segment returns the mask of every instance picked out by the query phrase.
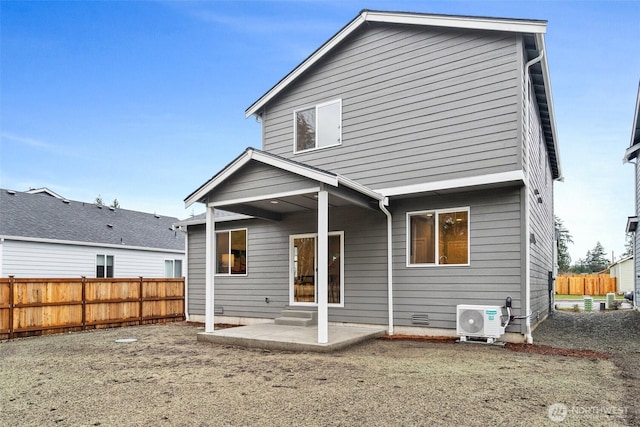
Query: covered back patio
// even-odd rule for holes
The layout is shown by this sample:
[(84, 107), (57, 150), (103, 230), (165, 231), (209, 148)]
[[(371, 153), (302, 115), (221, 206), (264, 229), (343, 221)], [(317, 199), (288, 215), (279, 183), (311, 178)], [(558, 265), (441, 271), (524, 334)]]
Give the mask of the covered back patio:
[[(272, 154), (250, 148), (185, 199), (186, 206), (199, 202), (206, 205), (205, 328), (202, 340), (229, 342), (251, 336), (255, 342), (264, 341), (290, 344), (296, 342), (302, 345), (314, 345), (323, 348), (350, 345), (355, 338), (379, 336), (386, 328), (390, 334), (393, 330), (391, 291), (391, 215), (386, 208), (388, 200), (378, 193), (339, 175), (286, 159)], [(227, 250), (217, 242), (215, 210), (222, 210), (270, 222), (287, 221), (287, 215), (302, 212), (313, 213), (317, 221), (312, 233), (291, 236), (290, 270), (291, 288), (290, 304), (317, 310), (317, 326), (279, 328), (286, 325), (265, 324), (215, 331), (215, 315), (216, 281), (221, 280), (220, 268), (237, 268), (238, 258), (244, 258), (245, 264), (239, 266), (241, 273), (247, 274), (246, 253), (234, 254), (231, 249)], [(344, 263), (340, 267), (340, 274), (331, 270), (330, 264), (343, 263), (343, 235), (336, 231), (329, 232), (330, 209), (353, 206), (365, 209), (387, 218), (388, 274), (388, 324), (387, 328), (348, 327), (329, 325), (329, 306), (344, 307), (344, 282), (342, 278)], [(303, 254), (307, 252), (305, 245), (313, 246), (311, 267), (305, 265)], [(305, 275), (312, 278), (303, 281), (296, 281)], [(305, 289), (312, 284), (310, 293)]]

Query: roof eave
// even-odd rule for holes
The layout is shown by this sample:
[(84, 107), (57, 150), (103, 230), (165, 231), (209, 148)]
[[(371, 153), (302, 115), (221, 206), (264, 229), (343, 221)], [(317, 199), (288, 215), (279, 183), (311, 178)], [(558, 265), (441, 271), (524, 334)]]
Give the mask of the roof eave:
[(545, 96), (547, 100), (547, 105), (551, 127), (551, 131), (553, 139), (553, 145), (557, 169), (554, 179), (557, 180), (563, 180), (559, 149), (558, 148), (558, 139), (554, 107), (551, 84), (549, 76), (550, 76), (547, 57), (547, 52), (543, 34), (539, 33), (535, 36), (539, 51), (545, 51), (541, 61), (543, 73)]
[(298, 163), (294, 162), (251, 148), (247, 148), (244, 152), (222, 170), (185, 199), (185, 209), (194, 203), (203, 201), (204, 197), (221, 183), (231, 176), (249, 161), (253, 160), (311, 179), (326, 184), (334, 186), (338, 186), (338, 179), (337, 175), (322, 171), (314, 168), (306, 167)]
[(422, 14), (374, 11), (364, 10), (344, 27), (261, 97), (250, 106), (244, 113), (247, 118), (253, 115), (259, 115), (263, 107), (284, 89), (363, 24), (367, 22), (375, 22), (442, 27), (527, 33), (539, 35), (546, 33), (546, 21), (534, 20), (522, 20), (499, 18)]

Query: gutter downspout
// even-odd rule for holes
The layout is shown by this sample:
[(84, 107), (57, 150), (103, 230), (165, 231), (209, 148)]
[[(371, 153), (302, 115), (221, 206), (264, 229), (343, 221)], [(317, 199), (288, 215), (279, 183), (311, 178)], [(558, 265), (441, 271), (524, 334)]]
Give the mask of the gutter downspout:
[(385, 206), (385, 201), (388, 205), (388, 199), (386, 196), (383, 200), (379, 200), (379, 206), (381, 210), (387, 217), (387, 265), (388, 269), (387, 273), (388, 277), (388, 335), (393, 335), (394, 331), (393, 314), (393, 282), (392, 253), (392, 215)]
[[(531, 247), (530, 237), (531, 233), (530, 216), (530, 188), (528, 176), (525, 185), (526, 192), (525, 201), (525, 225), (526, 235), (525, 272), (525, 314), (526, 333), (525, 337), (528, 344), (533, 344), (533, 338), (531, 330), (531, 318), (532, 314), (531, 307)], [(524, 137), (527, 142), (526, 149), (530, 151), (530, 140), (528, 140), (529, 131), (530, 89), (530, 75), (529, 70), (531, 66), (541, 61), (544, 56), (544, 49), (541, 49), (539, 56), (527, 62), (525, 66), (525, 101), (526, 99)], [(530, 177), (530, 167), (527, 167), (527, 173)], [(530, 163), (530, 157), (528, 154), (527, 158)]]

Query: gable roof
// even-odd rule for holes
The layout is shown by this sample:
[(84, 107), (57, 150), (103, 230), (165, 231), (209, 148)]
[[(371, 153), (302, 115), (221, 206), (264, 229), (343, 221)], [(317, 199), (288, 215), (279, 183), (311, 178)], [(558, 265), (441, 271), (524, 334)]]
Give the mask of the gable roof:
[[(383, 23), (494, 31), (511, 32), (522, 34), (528, 61), (535, 58), (546, 51), (544, 40), (547, 21), (537, 20), (463, 16), (364, 10), (331, 38), (321, 46), (249, 107), (245, 112), (246, 117), (253, 115), (260, 116), (263, 107), (284, 90), (314, 65), (320, 61), (358, 28), (368, 23)], [(557, 144), (557, 134), (546, 52), (539, 62), (531, 67), (532, 82), (546, 142), (553, 178), (560, 179), (562, 175)]]
[(117, 245), (124, 248), (139, 248), (159, 250), (184, 251), (185, 244), (183, 231), (173, 229), (172, 224), (178, 222), (177, 218), (103, 206), (53, 197), (40, 193), (33, 194), (10, 190), (0, 189), (0, 237), (8, 239), (39, 241), (72, 242), (78, 244), (103, 245)]
[(625, 151), (624, 162), (627, 162), (635, 158), (637, 158), (640, 150), (640, 81), (639, 83), (636, 104), (632, 126), (631, 139), (629, 148)]
[(194, 203), (199, 202), (203, 202), (207, 194), (231, 176), (243, 166), (252, 160), (293, 173), (300, 176), (305, 177), (318, 182), (336, 187), (342, 185), (374, 199), (379, 200), (386, 200), (382, 195), (358, 183), (340, 175), (305, 164), (288, 159), (263, 151), (250, 147), (209, 180), (184, 199), (186, 208)]

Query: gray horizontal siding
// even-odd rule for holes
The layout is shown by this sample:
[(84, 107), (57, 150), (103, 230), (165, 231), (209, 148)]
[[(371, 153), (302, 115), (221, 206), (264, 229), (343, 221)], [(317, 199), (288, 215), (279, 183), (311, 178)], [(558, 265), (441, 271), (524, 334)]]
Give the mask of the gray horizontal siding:
[[(497, 33), (427, 29), (412, 27), (373, 24), (357, 32), (266, 106), (263, 123), (265, 133), (263, 147), (267, 151), (339, 173), (374, 188), (383, 188), (414, 183), (508, 171), (519, 168), (518, 121), (519, 113), (519, 58), (515, 36)], [(302, 107), (338, 98), (342, 98), (342, 146), (293, 155), (293, 111)]]
[[(506, 297), (511, 296), (516, 310), (522, 306), (521, 296), (522, 268), (521, 263), (520, 188), (506, 188), (489, 191), (482, 191), (415, 199), (402, 200), (392, 203), (394, 218), (393, 224), (394, 232), (394, 305), (396, 326), (414, 326), (410, 319), (415, 312), (429, 314), (429, 328), (456, 328), (456, 304), (503, 305)], [(424, 210), (463, 207), (470, 206), (470, 266), (406, 267), (406, 212)], [(508, 330), (520, 331), (515, 324)]]
[[(535, 104), (532, 100), (529, 104), (529, 112), (528, 127), (525, 137), (527, 141), (527, 149), (529, 196), (529, 210), (530, 232), (535, 238), (535, 243), (529, 242), (530, 252), (530, 285), (532, 324), (536, 323), (548, 313), (549, 306), (548, 277), (549, 272), (553, 270), (554, 223), (553, 218), (553, 182), (548, 161), (548, 156), (545, 143), (541, 133), (541, 126)], [(535, 194), (536, 189), (539, 194)]]
[(232, 176), (227, 179), (217, 187), (209, 196), (209, 201), (212, 202), (223, 200), (236, 199), (250, 197), (263, 196), (269, 194), (299, 190), (318, 186), (317, 182), (313, 181), (292, 173), (260, 163), (253, 161), (244, 166)]
[(189, 315), (205, 315), (205, 291), (206, 269), (205, 262), (206, 238), (204, 225), (192, 225), (187, 228), (188, 232), (187, 245), (187, 267), (186, 276), (188, 291), (187, 311)]
[[(217, 230), (247, 227), (248, 234), (247, 276), (215, 276), (215, 306), (224, 310), (224, 315), (259, 318), (277, 318), (289, 302), (289, 236), (294, 234), (313, 233), (317, 232), (316, 210), (289, 215), (279, 222), (252, 220), (216, 224)], [(345, 283), (344, 308), (329, 308), (330, 321), (363, 323), (384, 324), (387, 318), (386, 279), (386, 232), (384, 216), (380, 213), (357, 208), (331, 208), (330, 213), (330, 231), (344, 231), (345, 247)], [(204, 226), (189, 229), (189, 304), (190, 314), (204, 314)], [(270, 298), (267, 304), (265, 298)]]

